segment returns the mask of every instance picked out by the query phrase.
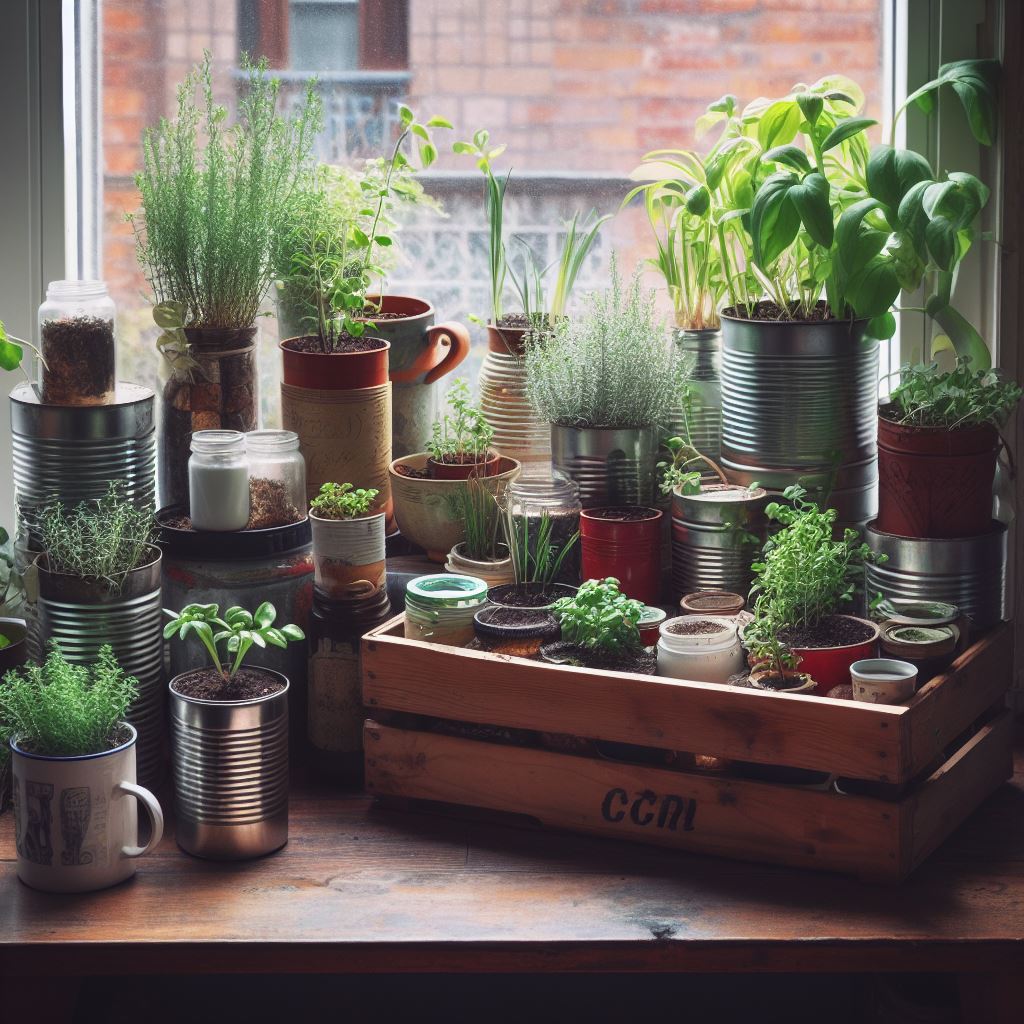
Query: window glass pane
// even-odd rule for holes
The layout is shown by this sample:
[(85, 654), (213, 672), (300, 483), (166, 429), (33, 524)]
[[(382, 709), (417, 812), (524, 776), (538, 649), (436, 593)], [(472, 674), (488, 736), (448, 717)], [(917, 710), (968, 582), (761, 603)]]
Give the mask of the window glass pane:
[[(567, 219), (577, 212), (616, 213), (630, 185), (629, 174), (651, 149), (702, 146), (693, 124), (709, 103), (730, 92), (743, 103), (837, 72), (852, 76), (866, 91), (866, 115), (882, 119), (884, 13), (890, 0), (733, 0), (708, 4), (668, 0), (610, 0), (570, 3), (565, 0), (368, 0), (363, 49), (380, 53), (389, 43), (389, 32), (408, 32), (408, 69), (353, 71), (360, 48), (358, 4), (272, 0), (152, 0), (144, 6), (125, 0), (105, 0), (102, 33), (103, 270), (120, 307), (122, 376), (142, 382), (155, 382), (158, 362), (144, 284), (124, 214), (138, 204), (132, 175), (140, 167), (142, 128), (173, 112), (176, 86), (206, 48), (214, 54), (218, 99), (233, 106), (240, 50), (250, 48), (280, 69), (284, 102), (296, 102), (313, 70), (319, 69), (327, 125), (319, 146), (323, 160), (353, 164), (382, 154), (395, 130), (397, 103), (406, 102), (421, 115), (442, 115), (457, 125), (453, 132), (439, 132), (442, 156), (422, 181), (445, 211), (421, 210), (402, 229), (402, 255), (388, 281), (391, 292), (422, 295), (434, 304), (441, 319), (488, 315), (486, 233), (481, 176), (468, 159), (451, 154), (450, 143), (486, 126), (494, 142), (508, 145), (497, 166), (511, 170), (506, 219), (511, 231), (527, 239), (543, 262), (553, 259)], [(635, 204), (608, 223), (581, 277), (576, 296), (605, 282), (612, 249), (626, 271), (653, 254), (644, 211)], [(275, 422), (279, 380), (276, 321), (261, 319), (264, 412), (268, 424)], [(650, 284), (664, 294), (664, 282), (650, 271)], [(470, 324), (479, 348), (483, 331)], [(405, 53), (405, 38), (393, 50)]]

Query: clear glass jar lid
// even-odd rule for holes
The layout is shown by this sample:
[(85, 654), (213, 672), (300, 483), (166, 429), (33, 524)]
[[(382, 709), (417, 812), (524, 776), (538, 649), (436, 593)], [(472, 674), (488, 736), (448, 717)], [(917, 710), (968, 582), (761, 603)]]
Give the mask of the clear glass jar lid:
[(67, 301), (105, 298), (108, 294), (106, 282), (99, 280), (58, 280), (48, 282), (46, 296), (47, 301)]
[(557, 470), (552, 469), (550, 473), (521, 476), (508, 484), (507, 491), (510, 500), (523, 499), (567, 505), (579, 502), (579, 485), (566, 475)]
[(192, 434), (190, 445), (191, 451), (200, 454), (227, 454), (244, 453), (246, 449), (246, 435), (239, 431), (229, 430), (211, 430), (199, 430)]
[(244, 435), (248, 452), (269, 455), (299, 450), (299, 440), (297, 432), (286, 430), (267, 430), (249, 431)]

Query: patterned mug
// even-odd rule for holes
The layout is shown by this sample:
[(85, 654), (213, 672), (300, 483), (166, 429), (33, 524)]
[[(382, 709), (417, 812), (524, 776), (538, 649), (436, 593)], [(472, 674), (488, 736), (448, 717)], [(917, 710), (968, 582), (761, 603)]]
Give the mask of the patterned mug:
[[(156, 798), (150, 791), (136, 784), (136, 730), (125, 722), (121, 726), (125, 741), (112, 750), (90, 755), (59, 757), (42, 756), (22, 749), (11, 739), (14, 811), (18, 878), (33, 888), (53, 892), (87, 892), (112, 886), (135, 874), (137, 858), (150, 851), (159, 842), (163, 831), (163, 814)], [(144, 846), (138, 846), (138, 804), (142, 805), (150, 817), (150, 838)]]

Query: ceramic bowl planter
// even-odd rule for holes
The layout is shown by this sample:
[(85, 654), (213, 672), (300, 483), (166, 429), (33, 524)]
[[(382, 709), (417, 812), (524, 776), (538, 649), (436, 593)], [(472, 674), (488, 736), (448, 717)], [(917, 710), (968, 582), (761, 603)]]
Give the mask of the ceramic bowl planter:
[[(94, 891), (112, 886), (134, 875), (138, 858), (152, 849), (162, 838), (163, 814), (154, 794), (136, 784), (135, 748), (137, 733), (126, 723), (122, 726), (123, 740), (115, 749), (82, 756), (48, 757), (20, 749), (16, 737), (11, 742), (14, 789), (15, 837), (18, 876), (25, 884), (44, 891), (65, 893)], [(140, 803), (150, 819), (150, 837), (144, 847), (138, 844), (138, 808)]]
[(435, 310), (429, 302), (415, 296), (388, 295), (368, 297), (369, 301), (379, 306), (383, 316), (372, 318), (372, 334), (389, 341), (389, 377), (394, 386), (392, 394), (392, 457), (401, 457), (419, 452), (437, 417), (439, 400), (437, 382), (461, 364), (470, 351), (471, 337), (465, 325), (453, 321), (434, 325)]
[(27, 623), (24, 619), (9, 617), (0, 617), (0, 636), (7, 640), (7, 644), (0, 648), (0, 680), (7, 671), (19, 668), (29, 660)]
[[(455, 489), (464, 486), (464, 481), (431, 479), (425, 475), (428, 457), (426, 452), (394, 460), (388, 470), (394, 501), (395, 519), (402, 536), (415, 545), (425, 550), (432, 561), (443, 563), (453, 547), (465, 539), (463, 523), (452, 518), (449, 497)], [(516, 478), (520, 471), (519, 462), (501, 456), (496, 475), (479, 478), (484, 487), (497, 496), (501, 496), (510, 481)]]
[(580, 500), (585, 508), (606, 505), (651, 505), (655, 499), (655, 469), (658, 447), (657, 431), (653, 427), (616, 429), (584, 428), (552, 424), (550, 428), (552, 466), (578, 484)]
[(998, 454), (1001, 444), (997, 430), (990, 423), (955, 429), (894, 423), (883, 414), (878, 420), (879, 468), (879, 507), (875, 525), (878, 530), (901, 537), (934, 539), (971, 537), (986, 532), (992, 519), (993, 485)]
[(504, 545), (499, 545), (499, 551), (505, 553), (505, 557), (489, 561), (483, 561), (470, 558), (465, 553), (465, 542), (459, 542), (449, 553), (445, 568), (449, 572), (476, 577), (485, 581), (489, 587), (496, 587), (500, 585), (514, 582), (514, 573), (511, 560)]
[(101, 581), (49, 570), (45, 553), (35, 559), (38, 572), (38, 625), (41, 656), (47, 643), (53, 641), (68, 662), (80, 665), (93, 664), (103, 644), (109, 644), (124, 671), (138, 680), (140, 693), (128, 713), (128, 722), (138, 730), (137, 756), (139, 777), (148, 785), (158, 778), (165, 728), (161, 571), (162, 554), (158, 547), (151, 547), (147, 563), (127, 573), (116, 590)]
[(313, 554), (316, 588), (329, 600), (338, 601), (363, 599), (381, 590), (386, 582), (385, 545), (385, 517), (383, 513), (362, 517), (346, 519), (323, 518), (310, 511), (309, 518), (312, 529)]
[(764, 511), (769, 499), (764, 488), (749, 489), (739, 485), (704, 484), (698, 494), (686, 495), (676, 490), (672, 496), (672, 589), (674, 599), (699, 591), (722, 590), (746, 596), (754, 579), (751, 567), (765, 539), (767, 524)]
[(581, 571), (583, 580), (613, 578), (618, 579), (622, 594), (646, 604), (657, 604), (660, 597), (660, 536), (662, 512), (656, 509), (636, 506), (585, 508), (580, 518), (581, 546)]
[(242, 669), (263, 678), (270, 693), (248, 699), (224, 700), (198, 698), (179, 691), (193, 677), (214, 671), (207, 669), (177, 675), (169, 684), (173, 771), (176, 806), (176, 841), (185, 851), (196, 856), (219, 860), (241, 860), (268, 854), (282, 847), (288, 839), (288, 678), (265, 669)]
[(722, 466), (731, 480), (745, 485), (755, 481), (773, 492), (800, 481), (810, 492), (827, 489), (840, 524), (862, 524), (874, 516), (877, 503), (877, 423), (878, 343), (866, 335), (868, 320), (811, 322), (750, 320), (722, 313)]

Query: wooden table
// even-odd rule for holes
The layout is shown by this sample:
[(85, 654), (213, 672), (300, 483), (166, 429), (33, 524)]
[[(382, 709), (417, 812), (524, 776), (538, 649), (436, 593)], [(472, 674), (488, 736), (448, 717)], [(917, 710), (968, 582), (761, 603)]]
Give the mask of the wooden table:
[(874, 887), (836, 876), (678, 855), (658, 849), (376, 807), (364, 796), (301, 787), (293, 795), (290, 844), (268, 859), (238, 864), (205, 863), (179, 852), (169, 832), (156, 852), (143, 860), (136, 878), (109, 891), (72, 897), (35, 893), (15, 879), (12, 813), (0, 815), (0, 975), (78, 976), (110, 973), (383, 972), (815, 972), (942, 971), (961, 975), (986, 1023), (1022, 1019), (1024, 965), (1024, 749), (1018, 749), (1016, 778), (997, 793), (907, 883), (897, 888)]

